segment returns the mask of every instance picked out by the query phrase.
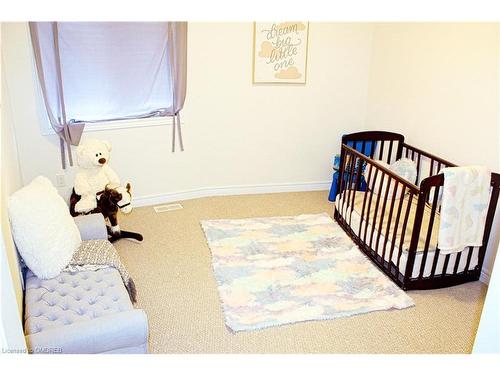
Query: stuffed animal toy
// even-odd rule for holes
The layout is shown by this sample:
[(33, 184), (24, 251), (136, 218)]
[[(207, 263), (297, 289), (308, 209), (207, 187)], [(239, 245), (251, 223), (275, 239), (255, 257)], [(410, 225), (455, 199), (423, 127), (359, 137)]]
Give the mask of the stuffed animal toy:
[(87, 213), (93, 210), (97, 207), (97, 203), (96, 196), (104, 192), (105, 188), (116, 188), (120, 186), (120, 180), (118, 176), (109, 165), (111, 146), (110, 142), (94, 139), (89, 139), (77, 147), (77, 156), (78, 170), (75, 177), (74, 192), (81, 197), (75, 206), (76, 213)]

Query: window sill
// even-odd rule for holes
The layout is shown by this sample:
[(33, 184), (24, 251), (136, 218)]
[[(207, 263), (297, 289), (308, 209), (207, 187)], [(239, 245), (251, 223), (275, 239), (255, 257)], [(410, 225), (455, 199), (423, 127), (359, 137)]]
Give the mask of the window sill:
[[(154, 118), (135, 119), (104, 122), (87, 124), (84, 129), (84, 133), (88, 133), (102, 131), (111, 131), (124, 129), (139, 128), (151, 127), (164, 126), (169, 126), (173, 124), (173, 117), (156, 117)], [(51, 125), (47, 124), (48, 127), (42, 130), (42, 135), (52, 135), (56, 134), (50, 126)]]

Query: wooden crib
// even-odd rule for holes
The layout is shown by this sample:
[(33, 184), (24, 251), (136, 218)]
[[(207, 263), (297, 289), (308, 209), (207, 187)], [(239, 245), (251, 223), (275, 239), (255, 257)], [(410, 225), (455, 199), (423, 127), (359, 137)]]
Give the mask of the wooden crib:
[[(448, 161), (405, 143), (404, 136), (396, 133), (377, 131), (371, 131), (351, 134), (343, 136), (341, 148), (340, 175), (338, 185), (338, 195), (335, 204), (334, 218), (367, 256), (398, 285), (405, 290), (416, 289), (432, 289), (452, 286), (479, 279), (496, 209), (500, 187), (500, 175), (492, 172), (491, 185), (491, 193), (482, 245), (478, 247), (467, 247), (455, 254), (441, 254), (437, 243), (440, 215), (440, 192), (445, 178), (439, 172), (442, 168), (457, 166)], [(390, 163), (403, 157), (412, 159), (417, 164), (417, 174), (416, 185), (402, 178), (375, 160), (382, 160)], [(376, 147), (370, 147), (370, 153), (365, 152), (365, 146), (371, 142)], [(360, 191), (365, 179), (368, 185), (366, 191)], [(375, 179), (379, 179), (378, 191), (375, 191)]]

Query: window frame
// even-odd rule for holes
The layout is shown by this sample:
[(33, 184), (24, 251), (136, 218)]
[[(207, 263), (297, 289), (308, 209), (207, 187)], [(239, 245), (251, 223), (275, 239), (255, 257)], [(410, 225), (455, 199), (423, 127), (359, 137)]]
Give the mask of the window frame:
[[(87, 123), (84, 128), (83, 133), (102, 131), (109, 131), (127, 129), (152, 127), (165, 126), (169, 126), (173, 125), (173, 117), (169, 116), (163, 117), (156, 117), (136, 119), (131, 119), (111, 121), (105, 121), (93, 123)], [(41, 122), (41, 127), (40, 131), (43, 136), (48, 136), (56, 134), (54, 130), (50, 125), (48, 118), (46, 120)]]

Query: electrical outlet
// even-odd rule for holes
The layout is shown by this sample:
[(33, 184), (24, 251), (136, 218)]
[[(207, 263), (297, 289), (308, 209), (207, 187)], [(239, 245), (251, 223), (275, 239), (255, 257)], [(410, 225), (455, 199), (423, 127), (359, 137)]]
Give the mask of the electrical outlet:
[(56, 177), (56, 186), (59, 187), (65, 187), (66, 185), (65, 179), (65, 175), (63, 174), (57, 174)]

